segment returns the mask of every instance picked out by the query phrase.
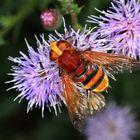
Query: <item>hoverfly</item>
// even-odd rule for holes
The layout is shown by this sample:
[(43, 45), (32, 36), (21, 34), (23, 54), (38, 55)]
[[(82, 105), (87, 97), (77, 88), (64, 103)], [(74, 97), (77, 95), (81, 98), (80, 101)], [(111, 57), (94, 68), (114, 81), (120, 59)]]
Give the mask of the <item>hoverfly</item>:
[(74, 48), (68, 40), (61, 40), (59, 41), (52, 41), (50, 44), (51, 49), (50, 54), (50, 58), (52, 61), (56, 61), (60, 69), (60, 76), (62, 80), (64, 92), (63, 95), (64, 96), (68, 111), (71, 120), (74, 126), (80, 130), (82, 129), (82, 126), (85, 119), (87, 117), (102, 109), (105, 105), (105, 99), (101, 92), (106, 91), (109, 86), (109, 76), (114, 76), (111, 74), (129, 70), (129, 71), (134, 67), (140, 65), (140, 63), (136, 60), (129, 58), (125, 56), (118, 55), (106, 53), (90, 51), (79, 51)]

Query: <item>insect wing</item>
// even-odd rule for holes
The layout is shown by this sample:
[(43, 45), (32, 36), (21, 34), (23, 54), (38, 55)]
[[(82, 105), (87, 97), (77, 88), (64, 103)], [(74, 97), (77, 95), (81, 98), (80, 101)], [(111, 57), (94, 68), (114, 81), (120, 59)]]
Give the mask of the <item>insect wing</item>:
[(94, 114), (95, 113), (100, 110), (105, 106), (105, 100), (102, 94), (98, 93), (96, 93), (96, 94), (91, 91), (90, 90), (87, 97), (87, 92), (84, 92), (84, 88), (81, 92), (77, 87), (75, 83), (73, 83), (73, 82), (69, 76), (64, 74), (63, 76), (62, 74), (62, 79), (64, 91), (64, 95), (66, 102), (67, 107), (70, 118), (74, 126), (75, 127), (80, 131), (82, 131), (83, 126), (86, 118), (87, 117)]
[(99, 52), (90, 51), (86, 51), (84, 52), (80, 52), (80, 54), (84, 59), (88, 60), (93, 63), (96, 63), (103, 66), (106, 70), (112, 73), (125, 72), (125, 71), (132, 72), (130, 71), (135, 70), (140, 69), (140, 61), (138, 61), (129, 57), (127, 57), (125, 56), (112, 54)]

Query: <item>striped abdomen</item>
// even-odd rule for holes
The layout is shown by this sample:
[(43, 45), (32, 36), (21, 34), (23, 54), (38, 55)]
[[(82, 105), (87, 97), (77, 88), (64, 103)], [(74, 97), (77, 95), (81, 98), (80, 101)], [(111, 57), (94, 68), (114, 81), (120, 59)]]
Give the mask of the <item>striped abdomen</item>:
[(108, 78), (104, 71), (102, 67), (95, 64), (94, 65), (88, 64), (88, 66), (84, 66), (84, 65), (85, 64), (81, 64), (81, 68), (82, 66), (83, 65), (84, 67), (84, 68), (82, 72), (78, 75), (76, 75), (75, 80), (75, 81), (80, 82), (82, 83), (85, 89), (88, 89), (93, 91), (94, 92), (101, 92), (107, 89), (107, 88), (109, 84)]
[(72, 53), (66, 50), (66, 51), (63, 52), (61, 56), (59, 56), (58, 62), (60, 67), (66, 72), (70, 75), (71, 75), (72, 80), (77, 83), (78, 82), (82, 83), (84, 88), (86, 89), (93, 90), (95, 92), (101, 92), (105, 90), (108, 86), (108, 78), (104, 71), (102, 67), (97, 65), (98, 64), (91, 64), (90, 62), (86, 62), (82, 61), (77, 52), (74, 52)]

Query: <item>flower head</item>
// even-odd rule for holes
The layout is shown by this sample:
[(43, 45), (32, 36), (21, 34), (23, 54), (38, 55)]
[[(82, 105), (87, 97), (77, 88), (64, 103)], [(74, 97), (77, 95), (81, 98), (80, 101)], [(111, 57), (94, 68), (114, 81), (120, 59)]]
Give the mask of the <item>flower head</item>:
[(62, 92), (61, 81), (59, 77), (59, 72), (57, 67), (56, 64), (49, 59), (49, 46), (42, 36), (42, 43), (37, 39), (38, 50), (36, 51), (26, 42), (28, 49), (28, 56), (21, 52), (20, 53), (21, 56), (15, 58), (9, 57), (9, 60), (14, 61), (12, 62), (17, 63), (17, 66), (13, 66), (11, 75), (15, 78), (14, 79), (8, 82), (14, 82), (14, 86), (10, 89), (16, 88), (16, 90), (20, 92), (16, 99), (20, 97), (20, 102), (24, 97), (28, 102), (27, 112), (35, 106), (36, 107), (42, 108), (42, 116), (44, 111), (45, 106), (54, 108), (56, 113), (57, 113), (56, 109), (56, 105), (60, 106), (61, 105), (60, 101), (64, 99), (63, 98), (61, 92)]
[(47, 9), (42, 12), (40, 18), (41, 16), (41, 21), (44, 28), (48, 30), (54, 30), (60, 27), (60, 26), (62, 22), (62, 17), (59, 11), (54, 9)]
[(135, 132), (136, 126), (136, 122), (135, 124), (133, 113), (132, 115), (129, 108), (122, 108), (114, 104), (110, 104), (101, 112), (100, 112), (95, 116), (88, 119), (87, 122), (86, 130), (85, 132), (88, 138), (88, 140), (125, 140), (130, 140), (132, 136), (137, 132)]
[(136, 58), (140, 58), (140, 13), (140, 4), (134, 0), (112, 0), (114, 1), (111, 5), (110, 9), (109, 9), (106, 11), (101, 11), (97, 10), (103, 15), (98, 17), (92, 15), (88, 18), (91, 19), (87, 21), (91, 22), (96, 23), (99, 25), (98, 33), (99, 31), (100, 37), (100, 38), (104, 38), (104, 44), (111, 50), (116, 54), (121, 54), (125, 55), (129, 57)]
[(25, 98), (28, 102), (27, 112), (33, 108), (34, 106), (37, 107), (42, 108), (42, 114), (43, 116), (45, 106), (49, 107), (49, 110), (52, 106), (54, 108), (56, 115), (57, 113), (56, 107), (57, 105), (60, 110), (61, 102), (61, 101), (65, 103), (65, 99), (64, 99), (62, 94), (63, 92), (63, 87), (62, 83), (61, 78), (59, 75), (59, 67), (56, 62), (50, 60), (50, 42), (55, 41), (66, 39), (77, 49), (81, 51), (88, 49), (101, 51), (99, 48), (98, 50), (99, 42), (96, 41), (96, 34), (94, 39), (93, 36), (91, 40), (90, 36), (89, 36), (92, 30), (93, 29), (87, 29), (85, 26), (84, 32), (80, 32), (80, 30), (76, 32), (70, 27), (69, 30), (66, 27), (64, 21), (64, 34), (61, 34), (56, 31), (56, 36), (55, 36), (51, 34), (49, 36), (49, 40), (47, 41), (44, 40), (44, 36), (41, 36), (42, 40), (41, 42), (39, 41), (37, 37), (36, 36), (37, 44), (37, 51), (36, 51), (26, 42), (28, 49), (28, 55), (23, 54), (25, 53), (20, 52), (21, 57), (17, 57), (15, 58), (9, 57), (9, 60), (14, 61), (12, 62), (17, 63), (17, 66), (13, 66), (11, 70), (13, 72), (9, 74), (13, 76), (13, 80), (7, 82), (11, 82), (15, 85), (9, 89), (15, 89), (19, 92), (20, 92), (16, 99), (20, 98), (19, 102), (20, 101)]

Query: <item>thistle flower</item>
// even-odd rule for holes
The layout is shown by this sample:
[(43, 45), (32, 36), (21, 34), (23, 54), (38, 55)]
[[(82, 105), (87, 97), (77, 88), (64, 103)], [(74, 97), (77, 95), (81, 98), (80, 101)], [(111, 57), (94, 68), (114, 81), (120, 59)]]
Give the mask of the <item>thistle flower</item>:
[(98, 17), (93, 15), (91, 16), (89, 16), (89, 18), (88, 22), (90, 22), (97, 23), (99, 26), (98, 33), (99, 31), (100, 37), (100, 38), (104, 39), (104, 45), (108, 46), (108, 49), (112, 50), (112, 53), (125, 55), (129, 57), (135, 58), (140, 58), (140, 13), (140, 4), (134, 0), (112, 0), (114, 1), (111, 5), (110, 9), (109, 9), (106, 11), (100, 11), (97, 9), (102, 15)]
[(133, 137), (136, 132), (136, 124), (134, 120), (135, 119), (133, 114), (130, 112), (130, 108), (123, 108), (118, 106), (114, 104), (110, 104), (102, 111), (95, 115), (97, 116), (92, 117), (87, 120), (87, 124), (85, 134), (87, 135), (88, 139), (89, 140), (129, 140)]
[(13, 82), (14, 86), (9, 89), (11, 89), (15, 88), (16, 90), (20, 92), (20, 94), (14, 99), (20, 98), (19, 103), (24, 97), (28, 102), (27, 112), (35, 106), (36, 107), (42, 108), (42, 114), (43, 116), (45, 106), (54, 108), (56, 115), (57, 113), (56, 108), (56, 104), (59, 108), (61, 105), (60, 101), (63, 100), (61, 93), (62, 92), (61, 81), (59, 77), (59, 72), (57, 67), (56, 64), (49, 59), (49, 46), (42, 35), (42, 44), (37, 38), (37, 44), (38, 48), (36, 52), (26, 41), (26, 42), (28, 49), (28, 56), (21, 52), (20, 53), (21, 56), (19, 58), (17, 57), (15, 58), (9, 57), (9, 60), (13, 61), (13, 62), (18, 64), (17, 66), (13, 66), (11, 71), (14, 73), (8, 74), (13, 76), (15, 78), (7, 83), (12, 82)]
[[(55, 40), (56, 41), (66, 39), (77, 49), (82, 51), (88, 49), (93, 49), (98, 50), (99, 42), (96, 42), (96, 34), (94, 39), (90, 39), (89, 35), (91, 34), (92, 29), (87, 29), (85, 26), (84, 32), (80, 32), (80, 30), (76, 32), (70, 27), (68, 31), (65, 25), (65, 20), (64, 23), (64, 34), (60, 34), (59, 32), (55, 31), (56, 35), (57, 36), (55, 36), (51, 34), (49, 36), (49, 40), (45, 42), (44, 36), (41, 36), (42, 40), (41, 43), (37, 37), (36, 36), (37, 44), (37, 51), (36, 51), (26, 42), (28, 49), (28, 55), (23, 54), (25, 53), (20, 52), (21, 57), (17, 57), (15, 58), (9, 57), (9, 60), (14, 61), (12, 62), (17, 63), (17, 66), (13, 66), (11, 70), (12, 72), (13, 73), (8, 74), (13, 76), (13, 80), (6, 82), (9, 83), (14, 83), (14, 86), (9, 89), (15, 89), (19, 92), (20, 92), (16, 99), (15, 100), (20, 97), (19, 103), (22, 99), (26, 99), (28, 102), (27, 112), (30, 110), (32, 110), (34, 106), (37, 107), (42, 108), (42, 114), (43, 116), (45, 106), (46, 106), (50, 109), (52, 107), (54, 108), (56, 115), (57, 113), (57, 105), (59, 110), (60, 110), (61, 102), (65, 103), (65, 99), (64, 99), (62, 94), (63, 92), (63, 88), (61, 78), (59, 75), (59, 69), (58, 65), (54, 62), (50, 60), (49, 55), (50, 51), (50, 47), (49, 43)], [(101, 50), (99, 49), (99, 51), (103, 51)]]
[(62, 17), (59, 11), (54, 9), (48, 9), (44, 10), (41, 14), (40, 18), (41, 18), (42, 25), (45, 29), (49, 30), (53, 30), (58, 29), (61, 25), (62, 21)]

